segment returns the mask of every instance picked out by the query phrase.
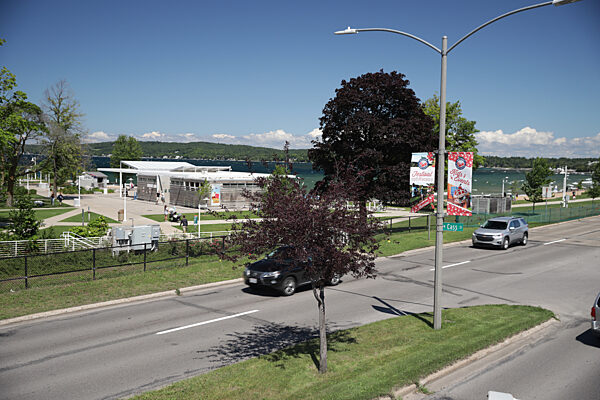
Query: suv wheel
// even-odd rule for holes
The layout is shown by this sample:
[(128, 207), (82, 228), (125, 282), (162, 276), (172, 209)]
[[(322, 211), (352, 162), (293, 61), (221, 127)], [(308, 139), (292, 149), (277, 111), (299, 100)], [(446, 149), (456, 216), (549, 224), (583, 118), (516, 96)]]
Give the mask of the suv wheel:
[(335, 285), (339, 284), (340, 280), (341, 280), (339, 276), (339, 275), (336, 274), (330, 281), (329, 283), (331, 286), (335, 286)]
[(286, 277), (282, 283), (282, 293), (286, 296), (290, 296), (294, 294), (295, 292), (296, 286), (296, 282), (294, 278), (292, 277)]
[(502, 244), (502, 248), (503, 250), (507, 250), (509, 247), (510, 241), (509, 243), (509, 238), (507, 237), (505, 237)]
[(525, 246), (527, 244), (528, 240), (528, 234), (526, 233), (524, 233), (523, 240), (522, 238), (521, 245)]

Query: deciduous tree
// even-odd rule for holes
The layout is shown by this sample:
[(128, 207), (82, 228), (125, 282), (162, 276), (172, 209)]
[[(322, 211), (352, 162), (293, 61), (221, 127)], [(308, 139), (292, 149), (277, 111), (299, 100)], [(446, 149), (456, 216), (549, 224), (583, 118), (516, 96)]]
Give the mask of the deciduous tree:
[(124, 160), (129, 161), (140, 160), (143, 154), (141, 147), (138, 141), (132, 136), (120, 135), (114, 143), (110, 160), (110, 166), (114, 168), (120, 168), (120, 161)]
[(18, 240), (31, 239), (37, 234), (41, 225), (41, 221), (36, 218), (35, 212), (33, 209), (33, 203), (28, 195), (24, 195), (19, 197), (18, 195), (15, 203), (16, 207), (9, 212), (9, 218), (12, 222), (9, 226), (9, 230), (11, 234), (11, 239)]
[(327, 190), (322, 192), (317, 196), (313, 193), (307, 193), (304, 187), (296, 180), (291, 180), (281, 175), (273, 175), (267, 179), (261, 178), (256, 181), (263, 191), (245, 194), (252, 200), (251, 211), (255, 212), (262, 220), (249, 220), (234, 224), (234, 232), (231, 240), (238, 248), (241, 254), (256, 259), (259, 255), (282, 246), (292, 246), (290, 251), (295, 260), (312, 260), (307, 266), (306, 273), (311, 282), (314, 296), (317, 302), (319, 314), (320, 362), (319, 370), (323, 374), (327, 369), (327, 347), (325, 301), (325, 287), (333, 278), (349, 274), (358, 277), (375, 277), (374, 252), (377, 248), (374, 237), (379, 226), (375, 219), (361, 220), (356, 211), (347, 209), (346, 204), (348, 193), (344, 184), (351, 180), (331, 182)]
[(313, 141), (314, 147), (309, 150), (309, 157), (315, 169), (322, 169), (325, 175), (324, 182), (319, 186), (324, 187), (330, 181), (343, 176), (361, 177), (360, 181), (353, 180), (352, 198), (360, 203), (364, 216), (365, 202), (373, 197), (388, 203), (408, 204), (410, 196), (409, 189), (409, 176), (411, 152), (434, 151), (437, 141), (437, 134), (431, 134), (433, 123), (432, 119), (425, 114), (419, 101), (403, 74), (395, 72), (389, 73), (380, 72), (370, 73), (342, 82), (340, 88), (336, 89), (336, 95), (325, 105), (320, 122), (322, 137), (320, 141)]
[(542, 187), (550, 183), (551, 181), (550, 176), (553, 174), (549, 167), (546, 159), (542, 158), (536, 158), (533, 162), (532, 170), (526, 173), (525, 177), (525, 181), (523, 184), (522, 189), (529, 199), (533, 204), (533, 211), (535, 211), (535, 203), (542, 201)]
[(594, 165), (594, 166), (592, 170), (592, 185), (590, 189), (588, 191), (589, 196), (593, 199), (600, 197), (600, 158), (599, 158)]
[(27, 96), (23, 91), (14, 90), (17, 85), (15, 76), (4, 66), (0, 71), (0, 165), (0, 182), (7, 195), (7, 205), (12, 207), (13, 203), (15, 185), (20, 177), (25, 176), (28, 172), (27, 168), (20, 165), (21, 158), (25, 151), (25, 144), (38, 138), (47, 131), (43, 118), (42, 110), (36, 105), (27, 101)]
[[(468, 120), (462, 116), (462, 108), (459, 100), (453, 103), (449, 102), (446, 103), (446, 127), (445, 138), (447, 151), (466, 152), (474, 152), (474, 167), (477, 168), (483, 164), (484, 158), (477, 153), (477, 142), (474, 134), (480, 131), (475, 128), (476, 121), (472, 121)], [(434, 123), (432, 131), (432, 134), (439, 135), (440, 108), (440, 99), (436, 94), (431, 98), (426, 100), (423, 105), (423, 109), (426, 114), (433, 119)]]
[(53, 173), (53, 192), (58, 193), (58, 185), (62, 183), (76, 172), (81, 163), (81, 136), (83, 132), (82, 119), (85, 114), (79, 113), (79, 104), (65, 79), (61, 80), (45, 91), (44, 96), (43, 108), (47, 118), (48, 132), (41, 141), (43, 152), (46, 156), (44, 167)]

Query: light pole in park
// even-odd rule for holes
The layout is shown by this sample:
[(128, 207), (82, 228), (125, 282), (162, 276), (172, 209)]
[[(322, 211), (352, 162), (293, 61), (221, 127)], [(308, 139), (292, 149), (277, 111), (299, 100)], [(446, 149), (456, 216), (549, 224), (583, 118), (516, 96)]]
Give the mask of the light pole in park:
[(521, 12), (550, 5), (558, 6), (574, 2), (579, 0), (554, 0), (517, 9), (501, 15), (479, 26), (460, 39), (453, 45), (449, 49), (447, 43), (447, 36), (442, 36), (442, 48), (440, 49), (426, 41), (414, 35), (404, 32), (392, 29), (382, 28), (368, 28), (354, 29), (349, 27), (345, 30), (334, 32), (338, 35), (351, 34), (356, 34), (360, 32), (379, 31), (394, 33), (411, 38), (431, 48), (441, 55), (440, 111), (438, 160), (437, 189), (436, 226), (435, 264), (434, 283), (434, 329), (441, 329), (441, 310), (442, 278), (441, 274), (442, 268), (443, 228), (444, 210), (444, 191), (445, 141), (446, 106), (446, 82), (447, 56), (452, 50), (469, 37), (488, 25), (508, 16)]

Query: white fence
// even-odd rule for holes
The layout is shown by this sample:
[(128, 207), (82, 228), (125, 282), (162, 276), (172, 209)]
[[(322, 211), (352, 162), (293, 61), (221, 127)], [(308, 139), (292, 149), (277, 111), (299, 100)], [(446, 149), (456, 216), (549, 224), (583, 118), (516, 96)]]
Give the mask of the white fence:
[[(41, 254), (65, 251), (71, 251), (110, 246), (112, 242), (111, 236), (95, 237), (83, 237), (70, 232), (64, 232), (59, 239), (49, 239), (30, 241), (26, 240), (6, 241), (0, 241), (0, 257), (15, 257), (22, 256), (33, 253)], [(198, 237), (197, 233), (185, 233), (181, 232), (168, 235), (160, 234), (160, 241), (166, 241), (172, 239), (195, 239)], [(231, 231), (201, 232), (201, 238), (206, 239), (223, 236), (228, 236)]]

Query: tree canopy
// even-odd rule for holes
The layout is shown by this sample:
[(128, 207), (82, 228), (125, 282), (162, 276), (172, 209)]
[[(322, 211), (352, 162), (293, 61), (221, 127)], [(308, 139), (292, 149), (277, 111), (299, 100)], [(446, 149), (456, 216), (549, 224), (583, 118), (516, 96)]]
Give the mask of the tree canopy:
[[(459, 100), (453, 103), (449, 102), (446, 103), (446, 127), (445, 138), (447, 151), (464, 152), (474, 152), (474, 167), (477, 168), (483, 164), (484, 158), (477, 154), (477, 142), (474, 135), (480, 131), (475, 128), (476, 121), (470, 121), (462, 116), (462, 108)], [(432, 98), (426, 100), (423, 105), (423, 109), (426, 114), (433, 119), (434, 123), (432, 134), (439, 135), (440, 109), (440, 98), (435, 93)]]
[(8, 205), (12, 207), (14, 195), (15, 185), (19, 178), (28, 174), (28, 168), (20, 164), (21, 158), (25, 152), (25, 146), (27, 142), (38, 138), (47, 131), (43, 118), (42, 110), (35, 104), (27, 101), (27, 96), (23, 91), (14, 90), (17, 85), (15, 76), (3, 66), (0, 72), (0, 179), (1, 188), (6, 191)]
[(354, 200), (363, 203), (370, 198), (376, 198), (388, 203), (407, 204), (409, 200), (409, 176), (411, 153), (433, 151), (438, 141), (437, 134), (432, 134), (433, 120), (424, 113), (420, 102), (403, 74), (395, 72), (387, 73), (382, 72), (368, 73), (341, 83), (341, 87), (336, 90), (336, 94), (325, 106), (319, 123), (323, 134), (321, 141), (313, 141), (314, 148), (309, 149), (309, 157), (313, 164), (313, 169), (323, 169), (325, 176), (322, 186), (339, 176), (360, 176), (362, 180), (354, 182), (356, 186), (352, 188)]
[(327, 368), (327, 355), (325, 312), (325, 287), (333, 278), (349, 274), (358, 277), (375, 277), (374, 252), (377, 248), (374, 236), (379, 226), (375, 219), (368, 219), (366, 222), (359, 218), (356, 211), (347, 208), (348, 187), (341, 182), (333, 182), (318, 197), (313, 193), (306, 193), (306, 189), (296, 180), (280, 175), (273, 175), (268, 178), (257, 179), (258, 186), (263, 190), (246, 194), (251, 200), (251, 211), (256, 213), (262, 220), (247, 220), (233, 225), (232, 243), (239, 249), (240, 256), (250, 254), (250, 258), (254, 259), (281, 246), (291, 246), (290, 253), (294, 260), (311, 260), (306, 267), (306, 275), (311, 280), (313, 292), (319, 309), (319, 327), (321, 346), (320, 371), (325, 372)]
[(143, 155), (141, 147), (138, 141), (132, 136), (120, 135), (115, 142), (113, 146), (110, 161), (110, 166), (114, 168), (120, 168), (120, 161), (124, 160), (129, 161), (140, 160)]
[(589, 196), (593, 198), (593, 199), (599, 197), (600, 197), (600, 158), (599, 158), (594, 165), (592, 172), (592, 186), (588, 191)]
[(550, 178), (552, 172), (549, 167), (546, 159), (542, 158), (537, 158), (533, 161), (532, 170), (526, 173), (522, 189), (528, 197), (529, 201), (533, 202), (533, 206), (535, 209), (535, 203), (542, 201), (542, 187), (548, 184), (552, 181)]
[(63, 183), (76, 172), (81, 162), (81, 143), (80, 138), (83, 130), (82, 123), (83, 114), (79, 112), (79, 104), (65, 80), (61, 80), (45, 91), (43, 107), (47, 119), (48, 133), (41, 141), (42, 147), (42, 152), (46, 157), (43, 167), (53, 173), (53, 192), (57, 194), (57, 186)]

